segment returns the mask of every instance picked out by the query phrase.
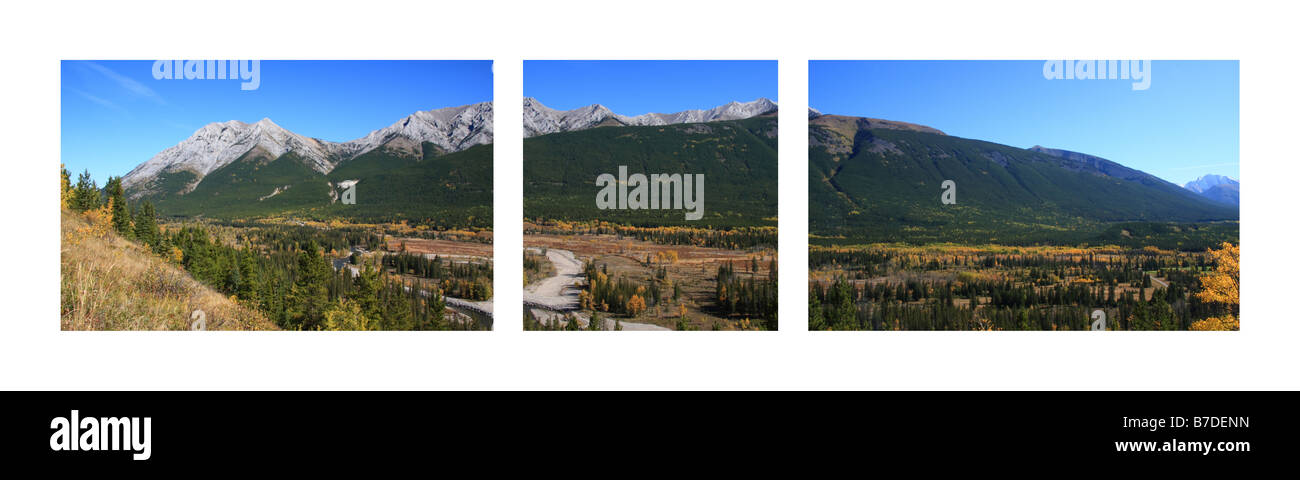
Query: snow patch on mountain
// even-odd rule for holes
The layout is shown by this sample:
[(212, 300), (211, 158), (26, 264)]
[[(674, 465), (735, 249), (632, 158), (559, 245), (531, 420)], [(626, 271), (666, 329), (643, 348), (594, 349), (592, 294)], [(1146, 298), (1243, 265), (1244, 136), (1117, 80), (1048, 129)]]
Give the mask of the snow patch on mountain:
[(276, 187), (272, 192), (267, 195), (258, 198), (258, 201), (263, 201), (270, 198), (275, 196), (289, 189), (293, 185), (283, 185), (285, 186)]
[(595, 104), (566, 111), (557, 110), (547, 107), (535, 98), (525, 97), (523, 103), (523, 115), (525, 138), (552, 133), (587, 129), (615, 122), (617, 124), (631, 126), (649, 126), (686, 123), (698, 123), (728, 120), (738, 120), (775, 112), (778, 105), (765, 97), (749, 102), (732, 102), (707, 110), (689, 110), (673, 113), (650, 113), (634, 116), (626, 116), (615, 113), (603, 105)]
[(123, 186), (128, 188), (144, 180), (152, 178), (165, 171), (171, 172), (189, 170), (199, 178), (232, 162), (251, 150), (259, 148), (276, 157), (290, 151), (297, 152), (316, 169), (326, 168), (331, 145), (327, 142), (294, 134), (265, 118), (255, 123), (250, 124), (235, 120), (209, 124), (196, 131), (190, 138), (164, 150), (140, 165), (123, 177)]
[(1198, 193), (1204, 193), (1214, 187), (1220, 185), (1239, 185), (1239, 181), (1227, 176), (1212, 174), (1207, 174), (1194, 180), (1187, 182), (1183, 187)]
[(340, 144), (339, 152), (343, 160), (350, 159), (384, 145), (396, 139), (408, 139), (420, 142), (431, 142), (447, 152), (459, 151), (476, 145), (492, 143), (494, 130), (493, 115), (493, 106), (490, 101), (478, 104), (416, 112), (385, 128), (372, 132), (363, 138)]
[(416, 112), (389, 126), (352, 141), (339, 143), (299, 135), (282, 128), (266, 118), (252, 124), (234, 120), (206, 125), (182, 142), (166, 149), (140, 165), (123, 177), (123, 187), (133, 191), (132, 198), (150, 193), (148, 182), (165, 172), (191, 171), (195, 174), (195, 184), (208, 174), (233, 162), (255, 148), (260, 148), (273, 158), (292, 152), (297, 154), (308, 166), (321, 173), (328, 173), (338, 164), (395, 141), (417, 146), (427, 141), (447, 152), (461, 151), (472, 146), (493, 143), (493, 104), (488, 102), (469, 105)]
[(1230, 177), (1212, 174), (1207, 174), (1184, 185), (1185, 188), (1213, 201), (1224, 204), (1236, 206), (1240, 204), (1240, 182)]

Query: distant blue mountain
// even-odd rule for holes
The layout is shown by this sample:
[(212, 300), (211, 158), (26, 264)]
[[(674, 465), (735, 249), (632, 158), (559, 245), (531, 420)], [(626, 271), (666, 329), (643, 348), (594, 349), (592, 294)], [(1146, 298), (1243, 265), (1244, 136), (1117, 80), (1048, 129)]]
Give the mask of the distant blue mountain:
[(1189, 182), (1184, 187), (1210, 200), (1227, 205), (1239, 206), (1240, 182), (1227, 176), (1208, 174)]

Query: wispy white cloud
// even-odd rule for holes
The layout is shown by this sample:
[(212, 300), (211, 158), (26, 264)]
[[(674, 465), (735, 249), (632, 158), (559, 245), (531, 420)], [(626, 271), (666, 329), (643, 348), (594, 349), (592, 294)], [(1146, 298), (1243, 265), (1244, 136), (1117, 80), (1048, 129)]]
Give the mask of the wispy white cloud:
[(91, 62), (84, 62), (84, 65), (90, 69), (102, 75), (129, 93), (137, 97), (147, 99), (161, 105), (166, 105), (165, 101), (157, 92), (145, 85), (135, 80), (120, 74), (107, 67)]
[(129, 111), (116, 103), (106, 99), (96, 96), (84, 91), (72, 88), (69, 88), (69, 90), (94, 103), (113, 110), (129, 115)]

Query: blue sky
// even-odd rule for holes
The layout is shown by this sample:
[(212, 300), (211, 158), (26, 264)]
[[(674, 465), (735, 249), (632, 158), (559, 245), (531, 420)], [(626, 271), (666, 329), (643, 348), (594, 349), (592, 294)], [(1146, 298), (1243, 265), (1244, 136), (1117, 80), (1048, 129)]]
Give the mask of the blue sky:
[(177, 144), (208, 123), (238, 120), (251, 123), (267, 117), (282, 127), (299, 134), (334, 141), (349, 141), (391, 124), (416, 111), (490, 101), (494, 98), (491, 61), (260, 61), (260, 88), (242, 91), (239, 80), (158, 80), (153, 77), (153, 61), (63, 61), (61, 67), (61, 137), (62, 161), (75, 176), (87, 167), (101, 186), (108, 176), (121, 176), (163, 149)]
[(1149, 89), (1135, 92), (1132, 80), (1101, 80), (1045, 79), (1043, 61), (811, 61), (809, 105), (825, 113), (880, 118), (917, 123), (937, 128), (948, 134), (1026, 148), (1036, 145), (1071, 150), (1103, 157), (1152, 174), (1180, 185), (1209, 172), (1239, 178), (1239, 78), (1237, 61), (1152, 61)]
[(691, 109), (707, 109), (733, 101), (747, 102), (763, 97), (777, 102), (777, 61), (639, 61), (524, 61), (524, 95), (536, 98), (551, 109), (568, 110), (598, 103), (622, 115), (638, 115), (646, 113), (670, 113)]

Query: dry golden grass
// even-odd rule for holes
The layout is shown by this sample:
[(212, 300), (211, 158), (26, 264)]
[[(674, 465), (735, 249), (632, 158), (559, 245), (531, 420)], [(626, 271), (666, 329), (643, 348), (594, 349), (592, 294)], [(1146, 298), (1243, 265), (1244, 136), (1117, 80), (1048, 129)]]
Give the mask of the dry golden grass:
[(458, 241), (439, 239), (430, 239), (411, 237), (400, 237), (386, 236), (389, 251), (398, 251), (404, 243), (407, 252), (415, 254), (432, 254), (457, 257), (457, 256), (474, 257), (489, 260), (493, 260), (493, 245), (489, 243)]
[(192, 312), (202, 310), (206, 317), (206, 328), (212, 330), (273, 330), (278, 328), (257, 311), (244, 307), (192, 278), (181, 268), (153, 254), (144, 247), (123, 239), (91, 222), (80, 214), (62, 211), (61, 231), (61, 329), (67, 330), (190, 330)]

